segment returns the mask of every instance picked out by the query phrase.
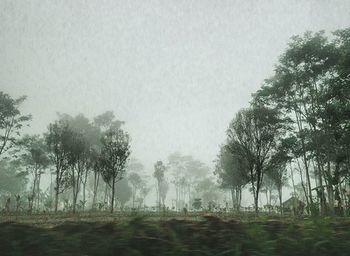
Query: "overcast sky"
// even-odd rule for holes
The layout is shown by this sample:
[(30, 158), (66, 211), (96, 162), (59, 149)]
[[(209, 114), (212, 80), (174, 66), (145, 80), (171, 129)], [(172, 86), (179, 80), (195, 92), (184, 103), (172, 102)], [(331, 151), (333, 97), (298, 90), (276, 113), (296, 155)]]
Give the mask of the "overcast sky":
[(28, 99), (23, 106), (23, 112), (33, 114), (30, 132), (41, 133), (46, 130), (47, 124), (56, 119), (56, 111), (73, 115), (82, 113), (91, 118), (107, 110), (113, 110), (118, 118), (126, 122), (125, 129), (131, 134), (133, 155), (141, 160), (149, 169), (157, 159), (165, 160), (169, 153), (177, 151), (192, 155), (211, 166), (218, 151), (218, 145), (225, 140), (225, 131), (230, 121), (239, 109), (248, 105), (251, 93), (255, 92), (263, 80), (271, 75), (279, 56), (286, 47), (290, 37), (308, 30), (316, 31), (321, 30), (332, 31), (350, 26), (350, 1), (324, 0), (311, 1), (281, 0), (240, 1), (208, 0), (111, 1), (91, 0), (44, 1), (0, 0), (0, 90), (14, 96), (27, 95)]

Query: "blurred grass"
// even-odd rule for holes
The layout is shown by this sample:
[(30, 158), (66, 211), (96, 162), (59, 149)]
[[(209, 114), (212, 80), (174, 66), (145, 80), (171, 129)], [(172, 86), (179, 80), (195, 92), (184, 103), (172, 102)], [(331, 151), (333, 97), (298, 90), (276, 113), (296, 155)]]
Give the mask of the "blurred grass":
[(186, 216), (170, 214), (130, 213), (117, 214), (97, 213), (85, 213), (80, 215), (56, 214), (48, 214), (29, 216), (2, 216), (0, 226), (0, 255), (309, 255), (350, 255), (350, 221), (346, 219), (323, 218), (311, 219), (297, 219), (282, 217), (231, 216), (225, 215), (220, 216), (195, 214)]

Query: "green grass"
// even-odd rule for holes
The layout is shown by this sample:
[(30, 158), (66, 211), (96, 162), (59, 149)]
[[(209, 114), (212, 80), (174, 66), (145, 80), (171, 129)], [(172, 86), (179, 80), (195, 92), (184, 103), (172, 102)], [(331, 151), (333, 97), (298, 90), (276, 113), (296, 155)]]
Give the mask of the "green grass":
[[(65, 214), (47, 215), (47, 221), (52, 220), (50, 225), (43, 221), (39, 222), (46, 215), (24, 216), (17, 217), (17, 222), (0, 222), (0, 255), (306, 255), (310, 256), (315, 255), (349, 255), (350, 249), (350, 221), (346, 219), (319, 218), (315, 219), (299, 219), (270, 217), (242, 216), (233, 218), (226, 215), (219, 217), (198, 215), (193, 214), (188, 216), (174, 215), (135, 213), (114, 214), (100, 213), (89, 214), (85, 213), (78, 216), (73, 216)], [(28, 223), (31, 218), (34, 224)]]

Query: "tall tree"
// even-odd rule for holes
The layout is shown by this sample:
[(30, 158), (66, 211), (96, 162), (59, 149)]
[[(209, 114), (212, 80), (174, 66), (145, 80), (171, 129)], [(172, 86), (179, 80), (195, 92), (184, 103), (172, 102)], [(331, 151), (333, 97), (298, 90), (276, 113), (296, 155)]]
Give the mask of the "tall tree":
[(78, 195), (82, 185), (83, 181), (83, 175), (85, 170), (86, 173), (86, 167), (89, 149), (87, 144), (82, 134), (71, 131), (69, 141), (67, 146), (67, 150), (68, 154), (67, 153), (69, 168), (70, 170), (69, 175), (68, 186), (72, 188), (73, 196), (73, 200), (72, 205), (73, 209), (73, 213), (75, 213), (76, 209)]
[(228, 148), (232, 154), (236, 155), (243, 159), (247, 164), (247, 168), (254, 198), (255, 211), (258, 213), (258, 204), (259, 194), (266, 168), (268, 165), (273, 155), (277, 138), (284, 132), (283, 128), (284, 126), (280, 114), (276, 109), (272, 109), (259, 105), (253, 105), (251, 108), (242, 110), (238, 112), (235, 118), (231, 123), (227, 131), (228, 137)]
[(67, 187), (66, 187), (68, 176), (69, 159), (68, 158), (69, 151), (68, 151), (71, 134), (67, 123), (63, 121), (57, 121), (54, 123), (49, 125), (48, 131), (45, 135), (46, 142), (49, 150), (49, 157), (55, 167), (54, 171), (56, 176), (55, 181), (55, 211), (57, 213), (59, 196)]
[(14, 99), (9, 95), (1, 91), (0, 92), (0, 156), (4, 154), (8, 149), (12, 147), (16, 139), (20, 135), (20, 131), (24, 124), (31, 120), (31, 115), (22, 115), (19, 109), (20, 105), (23, 103), (26, 98), (25, 96), (15, 99)]
[(205, 164), (189, 155), (182, 155), (178, 152), (174, 152), (168, 156), (168, 162), (167, 167), (172, 175), (172, 182), (175, 186), (176, 198), (176, 210), (182, 209), (186, 204), (191, 205), (193, 198), (193, 194), (196, 184), (205, 177), (209, 174), (209, 168)]
[(242, 194), (242, 190), (246, 185), (249, 181), (249, 177), (247, 169), (247, 164), (244, 158), (243, 158), (238, 155), (234, 155), (229, 149), (227, 145), (221, 146), (220, 152), (218, 158), (216, 162), (214, 174), (217, 175), (220, 186), (225, 189), (229, 189), (231, 192), (232, 202), (233, 208), (239, 211), (241, 204)]
[(40, 191), (40, 182), (41, 176), (49, 165), (49, 159), (47, 155), (47, 150), (44, 139), (36, 135), (33, 136), (27, 135), (22, 138), (22, 139), (18, 141), (21, 159), (26, 169), (27, 173), (32, 176), (32, 189), (31, 194), (28, 199), (29, 199), (29, 211), (32, 212), (34, 203), (36, 199), (39, 195)]
[(111, 189), (111, 212), (113, 212), (114, 208), (115, 188), (117, 181), (121, 180), (124, 176), (128, 159), (130, 154), (130, 148), (129, 135), (120, 128), (116, 129), (110, 128), (104, 135), (101, 140), (102, 144), (101, 152), (102, 172), (102, 176), (104, 180), (109, 186)]
[(132, 207), (135, 208), (135, 201), (137, 193), (138, 190), (141, 189), (142, 180), (139, 174), (133, 172), (129, 174), (128, 179), (129, 182), (132, 186)]
[(162, 161), (157, 161), (154, 166), (154, 171), (153, 176), (157, 181), (157, 202), (159, 210), (160, 210), (161, 204), (161, 200), (162, 184), (164, 181), (164, 175), (166, 168), (163, 163)]

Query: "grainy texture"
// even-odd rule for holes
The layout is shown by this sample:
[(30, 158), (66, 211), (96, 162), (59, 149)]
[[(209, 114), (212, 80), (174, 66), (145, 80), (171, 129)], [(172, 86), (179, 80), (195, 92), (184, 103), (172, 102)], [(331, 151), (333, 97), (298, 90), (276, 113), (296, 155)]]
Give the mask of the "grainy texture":
[(145, 217), (125, 218), (123, 220), (110, 222), (108, 218), (103, 221), (90, 222), (82, 221), (66, 221), (50, 228), (12, 222), (4, 222), (0, 224), (0, 250), (3, 255), (346, 255), (350, 249), (350, 222), (343, 219), (336, 220), (326, 219), (302, 220), (280, 219), (241, 221), (234, 219), (226, 220), (213, 216), (205, 216), (196, 221), (192, 220), (177, 219), (159, 220), (149, 219)]

